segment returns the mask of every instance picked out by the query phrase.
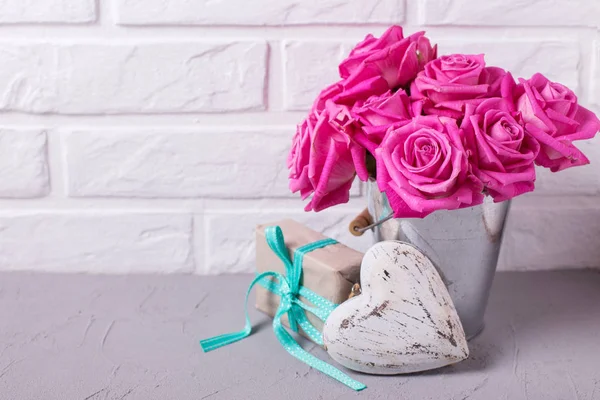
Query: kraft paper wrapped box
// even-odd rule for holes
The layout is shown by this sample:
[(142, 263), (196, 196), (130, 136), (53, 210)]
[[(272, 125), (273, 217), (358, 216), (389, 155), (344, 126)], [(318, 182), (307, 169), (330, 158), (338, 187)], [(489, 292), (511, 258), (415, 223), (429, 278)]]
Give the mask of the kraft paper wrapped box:
[[(336, 243), (305, 254), (303, 261), (303, 271), (301, 284), (319, 295), (337, 304), (341, 303), (348, 299), (353, 285), (360, 281), (360, 267), (363, 254), (340, 243)], [(285, 274), (284, 264), (270, 248), (266, 241), (264, 233), (266, 227), (278, 225), (282, 230), (287, 248), (292, 260), (294, 251), (301, 246), (327, 238), (321, 234), (293, 220), (287, 219), (281, 221), (257, 226), (256, 233), (256, 258), (257, 272), (273, 271)], [(256, 308), (273, 317), (278, 309), (280, 299), (277, 295), (258, 285), (256, 289)], [(306, 312), (307, 318), (320, 333), (324, 324), (310, 312)], [(282, 319), (283, 325), (290, 327), (286, 314)], [(301, 300), (311, 306), (310, 302), (300, 296)], [(305, 336), (299, 327), (301, 335)]]

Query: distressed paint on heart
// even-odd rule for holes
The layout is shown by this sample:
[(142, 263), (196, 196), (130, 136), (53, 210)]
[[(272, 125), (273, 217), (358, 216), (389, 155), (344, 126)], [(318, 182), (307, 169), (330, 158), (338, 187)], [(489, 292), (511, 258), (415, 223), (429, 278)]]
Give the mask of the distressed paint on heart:
[(361, 268), (362, 294), (343, 303), (334, 310), (327, 320), (323, 332), (325, 345), (331, 357), (348, 368), (366, 373), (383, 374), (398, 374), (430, 370), (458, 362), (468, 357), (468, 347), (463, 329), (447, 290), (431, 261), (411, 244), (395, 241), (386, 241), (375, 244), (365, 255)]

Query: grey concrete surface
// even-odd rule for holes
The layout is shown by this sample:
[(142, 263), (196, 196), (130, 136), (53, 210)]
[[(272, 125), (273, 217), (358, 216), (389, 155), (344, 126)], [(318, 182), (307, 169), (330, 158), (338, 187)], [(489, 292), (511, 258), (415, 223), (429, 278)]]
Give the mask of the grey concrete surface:
[[(382, 377), (350, 373), (369, 386), (364, 392), (356, 393), (289, 356), (278, 344), (271, 330), (269, 319), (256, 311), (251, 312), (252, 321), (259, 326), (258, 332), (245, 340), (207, 354), (201, 352), (197, 340), (243, 327), (242, 303), (250, 276), (197, 277), (193, 276), (101, 276), (0, 273), (0, 399), (21, 400), (89, 400), (284, 399), (427, 399), (600, 400), (600, 273), (589, 271), (573, 272), (497, 273), (483, 333), (470, 343), (471, 357), (462, 363), (436, 371), (408, 376)], [(326, 352), (303, 340), (305, 347), (318, 357), (327, 359)]]

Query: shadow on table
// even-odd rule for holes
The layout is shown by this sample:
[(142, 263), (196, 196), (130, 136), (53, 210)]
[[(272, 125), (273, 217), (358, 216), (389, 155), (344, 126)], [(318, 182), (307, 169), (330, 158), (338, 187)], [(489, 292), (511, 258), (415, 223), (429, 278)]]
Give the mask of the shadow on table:
[(568, 346), (567, 340), (574, 340), (587, 332), (596, 332), (600, 316), (600, 273), (596, 271), (554, 271), (541, 273), (531, 272), (521, 272), (499, 273), (495, 282), (485, 319), (486, 325), (481, 334), (469, 342), (470, 355), (468, 359), (454, 365), (435, 371), (430, 371), (422, 374), (433, 375), (437, 373), (450, 374), (460, 374), (491, 369), (501, 366), (512, 366), (517, 359), (520, 348), (527, 349), (533, 346), (561, 347)]

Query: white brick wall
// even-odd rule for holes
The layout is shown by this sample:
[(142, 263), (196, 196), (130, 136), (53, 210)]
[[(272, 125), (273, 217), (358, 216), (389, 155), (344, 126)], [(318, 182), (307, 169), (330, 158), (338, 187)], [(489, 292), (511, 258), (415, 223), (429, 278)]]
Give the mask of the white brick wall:
[(0, 91), (3, 95), (0, 110), (36, 113), (83, 114), (226, 112), (265, 109), (264, 97), (267, 48), (265, 42), (192, 42), (183, 38), (183, 41), (122, 44), (123, 40), (107, 40), (100, 43), (12, 43), (0, 43), (0, 53), (5, 63), (0, 70)]
[(29, 198), (42, 197), (48, 194), (50, 186), (46, 153), (46, 134), (42, 130), (20, 129), (0, 129), (0, 197), (11, 198)]
[(599, 27), (600, 2), (592, 0), (530, 0), (526, 1), (518, 0), (420, 0), (424, 3), (421, 11), (421, 23), (429, 25), (516, 26), (582, 26)]
[(289, 143), (286, 130), (266, 132), (233, 132), (218, 130), (204, 132), (189, 130), (164, 130), (159, 132), (148, 130), (125, 131), (103, 130), (70, 132), (63, 137), (68, 180), (68, 192), (70, 196), (93, 197), (97, 196), (110, 197), (191, 198), (214, 197), (258, 198), (265, 192), (274, 197), (293, 197), (287, 188), (287, 171), (285, 164)]
[(83, 23), (92, 22), (96, 20), (96, 5), (95, 0), (30, 0), (26, 1), (22, 0), (4, 0), (0, 2), (0, 24), (11, 24), (30, 23), (34, 24), (43, 23), (58, 23), (56, 24)]
[(188, 213), (166, 213), (159, 211), (113, 211), (72, 209), (67, 212), (49, 211), (21, 212), (9, 212), (3, 211), (0, 215), (0, 231), (2, 235), (0, 242), (0, 269), (14, 270), (27, 269), (49, 270), (63, 272), (113, 272), (117, 273), (138, 272), (191, 272), (194, 267), (192, 243), (192, 216)]
[(353, 43), (341, 43), (337, 41), (285, 41), (283, 45), (284, 79), (284, 89), (285, 97), (284, 104), (286, 110), (309, 110), (315, 98), (315, 93), (319, 93), (323, 88), (339, 79), (338, 65), (350, 51)]
[(142, 25), (204, 25), (208, 26), (221, 25), (276, 25), (347, 24), (376, 23), (393, 23), (404, 18), (404, 0), (375, 0), (367, 2), (363, 0), (264, 0), (242, 1), (176, 0), (115, 0), (118, 17), (117, 22), (121, 24)]
[[(407, 32), (426, 29), (433, 42), (439, 43), (440, 52), (486, 52), (488, 61), (526, 76), (538, 71), (575, 89), (582, 103), (600, 113), (600, 2), (584, 0), (529, 1), (511, 0), (375, 0), (97, 0), (0, 0), (0, 182), (0, 270), (32, 270), (105, 273), (152, 272), (193, 272), (205, 274), (246, 271), (253, 269), (253, 229), (256, 224), (290, 216), (362, 250), (368, 247), (370, 239), (350, 237), (346, 224), (366, 205), (358, 184), (349, 204), (319, 214), (302, 212), (303, 202), (287, 190), (285, 159), (292, 133), (318, 91), (336, 78), (337, 62), (367, 33), (379, 34), (391, 23), (403, 24)], [(501, 262), (502, 269), (542, 269), (568, 267), (600, 267), (600, 140), (582, 144), (593, 164), (557, 174), (540, 171), (537, 191), (514, 202)]]

